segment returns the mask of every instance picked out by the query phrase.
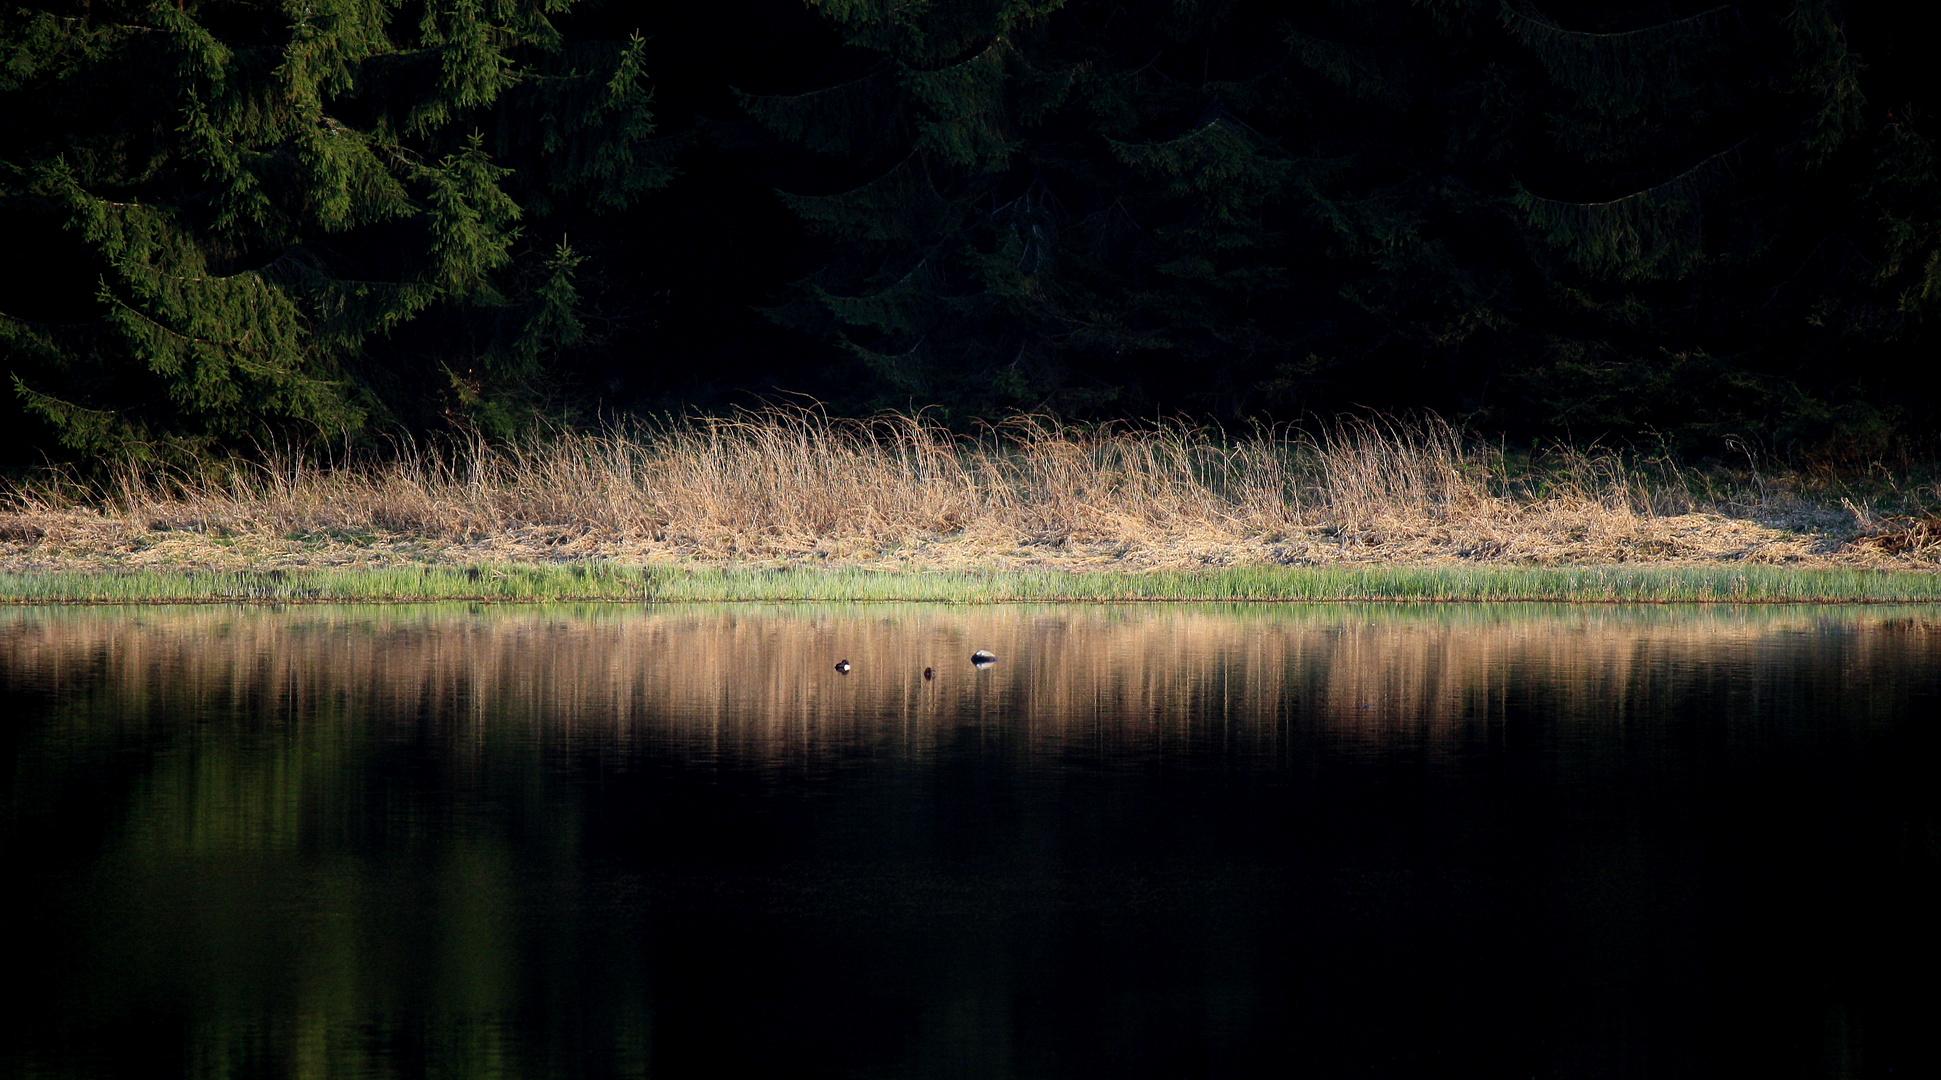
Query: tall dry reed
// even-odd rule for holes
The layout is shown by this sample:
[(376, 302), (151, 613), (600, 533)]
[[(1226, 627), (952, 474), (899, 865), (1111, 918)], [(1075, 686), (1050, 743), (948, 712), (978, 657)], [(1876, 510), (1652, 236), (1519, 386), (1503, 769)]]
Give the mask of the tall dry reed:
[(93, 509), (134, 529), (298, 539), (404, 536), (465, 543), (491, 538), (559, 544), (578, 539), (660, 546), (700, 555), (867, 551), (912, 544), (1079, 546), (1125, 553), (1188, 543), (1205, 545), (1301, 541), (1298, 559), (1343, 552), (1532, 557), (1544, 543), (1637, 543), (1663, 520), (1695, 508), (1691, 491), (1675, 468), (1639, 466), (1612, 453), (1559, 449), (1533, 467), (1512, 468), (1506, 453), (1433, 417), (1349, 419), (1310, 430), (1264, 427), (1239, 436), (1189, 424), (1073, 425), (1042, 417), (1020, 417), (964, 436), (919, 413), (840, 420), (813, 408), (774, 408), (731, 415), (589, 431), (560, 430), (508, 446), (477, 439), (396, 442), (384, 453), (330, 458), (289, 448), (182, 469), (128, 468), (88, 492), (56, 486), (11, 495), (16, 511)]

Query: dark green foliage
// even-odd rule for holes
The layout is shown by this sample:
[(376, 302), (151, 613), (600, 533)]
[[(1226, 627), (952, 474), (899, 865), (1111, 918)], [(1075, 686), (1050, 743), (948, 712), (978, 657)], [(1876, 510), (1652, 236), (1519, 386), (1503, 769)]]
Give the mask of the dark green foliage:
[[(495, 426), (514, 425), (549, 356), (578, 338), (571, 249), (525, 249), (526, 215), (569, 203), (616, 209), (667, 180), (654, 155), (639, 44), (567, 43), (554, 24), (570, 1), (463, 0), (430, 6), (383, 0), (75, 4), (50, 2), (9, 12), (0, 34), (0, 220), (34, 224), (65, 279), (0, 298), (0, 340), (19, 399), (70, 447), (90, 453), (176, 456), (286, 432), (352, 433), (379, 421), (421, 422), (442, 412)], [(89, 270), (97, 279), (87, 304), (72, 294)]]
[(1225, 407), (1248, 394), (1225, 377), (1235, 356), (1280, 349), (1281, 342), (1231, 313), (1287, 289), (1285, 240), (1271, 209), (1309, 172), (1225, 103), (1249, 98), (1248, 86), (1189, 85), (1158, 73), (1152, 54), (1191, 49), (1223, 16), (1188, 5), (1135, 5), (1123, 17), (1129, 41), (1085, 32), (1086, 22), (1112, 13), (1062, 0), (960, 4), (818, 3), (817, 7), (842, 25), (853, 45), (878, 55), (875, 65), (851, 80), (795, 95), (747, 97), (750, 112), (780, 137), (850, 164), (855, 183), (824, 194), (788, 194), (788, 204), (829, 243), (830, 258), (776, 314), (789, 324), (834, 336), (865, 364), (858, 401), (877, 404), (937, 403), (958, 414), (1021, 408), (1110, 409), (1177, 393)]
[(952, 410), (987, 411), (1024, 404), (1044, 389), (1037, 364), (1056, 319), (1032, 309), (1043, 298), (1042, 192), (1013, 189), (1021, 118), (1042, 116), (1059, 91), (1060, 76), (1033, 72), (1012, 38), (1032, 33), (1034, 21), (1057, 3), (1002, 2), (937, 5), (837, 2), (819, 5), (857, 44), (885, 54), (871, 69), (836, 85), (791, 96), (743, 96), (747, 107), (774, 132), (817, 152), (841, 158), (860, 182), (828, 194), (789, 193), (784, 199), (815, 231), (832, 239), (839, 255), (802, 286), (795, 302), (775, 312), (787, 323), (836, 335), (868, 367), (873, 385), (858, 396), (864, 400), (946, 404)]
[[(1885, 283), (1851, 257), (1886, 240), (1858, 209), (1870, 201), (1861, 191), (1902, 124), (1870, 125), (1840, 3), (1828, 0), (1743, 4), (1687, 12), (1650, 5), (1607, 14), (1593, 4), (1560, 5), (1553, 15), (1523, 4), (1504, 4), (1501, 21), (1545, 74), (1546, 159), (1517, 176), (1515, 206), (1544, 239), (1532, 262), (1550, 284), (1547, 306), (1529, 305), (1510, 339), (1509, 396), (1492, 404), (1491, 416), (1570, 417), (1634, 432), (1659, 428), (1701, 445), (1752, 432), (1776, 445), (1841, 457), (1860, 439), (1875, 454), (1884, 410), (1932, 398), (1939, 386), (1930, 378), (1889, 375), (1901, 358), (1857, 346), (1855, 331), (1879, 317)], [(1933, 184), (1913, 201), (1935, 206)], [(1883, 375), (1900, 385), (1884, 396)]]
[[(1941, 97), (1902, 9), (1823, 0), (739, 0), (687, 6), (556, 0), (318, 0), (312, 2), (41, 0), (0, 16), (0, 230), (21, 255), (0, 271), (0, 329), (21, 439), (100, 453), (184, 454), (296, 432), (523, 424), (535, 408), (716, 408), (778, 390), (813, 393), (843, 408), (932, 406), (957, 419), (1039, 407), (1092, 417), (1180, 410), (1229, 418), (1426, 407), (1498, 431), (1651, 438), (1710, 453), (1734, 437), (1830, 457), (1861, 457), (1941, 426), (1941, 370), (1930, 359), (1941, 288), (1941, 176), (1933, 142)], [(662, 190), (678, 143), (684, 176)]]
[[(1521, 429), (1589, 428), (1633, 435), (1674, 428), (1701, 443), (1752, 430), (1794, 446), (1822, 445), (1870, 399), (1921, 329), (1936, 289), (1936, 193), (1928, 144), (1906, 120), (1871, 121), (1837, 0), (1700, 5), (1482, 0), (1254, 4), (1213, 0), (929, 3), (815, 2), (871, 63), (851, 78), (794, 95), (746, 97), (746, 107), (774, 134), (849, 171), (787, 201), (826, 244), (826, 261), (776, 313), (790, 324), (836, 337), (866, 363), (858, 399), (879, 404), (938, 402), (969, 410), (1047, 405), (1076, 410), (1180, 406), (1231, 414), (1425, 405)], [(1877, 362), (1850, 362), (1864, 340), (1891, 344)], [(1941, 390), (1924, 379), (1900, 403)]]

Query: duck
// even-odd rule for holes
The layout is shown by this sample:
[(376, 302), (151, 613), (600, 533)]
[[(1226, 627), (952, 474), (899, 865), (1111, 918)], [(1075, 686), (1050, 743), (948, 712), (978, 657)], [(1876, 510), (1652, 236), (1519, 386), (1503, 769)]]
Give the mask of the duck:
[(973, 665), (981, 668), (996, 662), (998, 658), (994, 653), (980, 649), (973, 653), (971, 659)]
[(851, 663), (846, 658), (838, 661), (834, 666), (834, 670), (840, 673), (846, 674), (850, 672), (852, 667)]
[(934, 680), (937, 675), (933, 667), (924, 667), (922, 674), (924, 680), (929, 681)]

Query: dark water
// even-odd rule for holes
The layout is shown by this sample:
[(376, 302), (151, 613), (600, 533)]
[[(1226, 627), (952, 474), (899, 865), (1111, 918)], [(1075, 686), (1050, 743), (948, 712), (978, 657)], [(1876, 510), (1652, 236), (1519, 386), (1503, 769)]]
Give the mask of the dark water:
[[(1117, 607), (984, 609), (798, 606), (667, 609), (20, 609), (0, 611), (0, 705), (5, 712), (8, 983), (28, 993), (0, 1011), (5, 1069), (18, 1076), (401, 1077), (837, 1076), (842, 1077), (1602, 1076), (1915, 1076), (1935, 1073), (1941, 611), (1879, 608)], [(967, 663), (977, 647), (1003, 658), (985, 671)]]

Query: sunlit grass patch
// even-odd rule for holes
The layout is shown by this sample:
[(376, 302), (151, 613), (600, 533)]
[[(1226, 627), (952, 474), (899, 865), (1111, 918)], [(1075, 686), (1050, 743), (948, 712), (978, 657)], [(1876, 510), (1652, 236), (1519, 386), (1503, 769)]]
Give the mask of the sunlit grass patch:
[(649, 603), (719, 601), (917, 601), (955, 603), (1171, 601), (1551, 601), (1578, 602), (1929, 602), (1941, 600), (1941, 575), (1903, 571), (1769, 567), (1239, 567), (1188, 571), (1078, 572), (1051, 570), (965, 570), (887, 571), (849, 567), (634, 567), (591, 560), (577, 563), (353, 568), (308, 567), (262, 572), (144, 570), (70, 573), (34, 572), (0, 575), (0, 601), (14, 603), (255, 602), (280, 603), (445, 600), (501, 602), (594, 601)]
[(809, 408), (776, 410), (599, 431), (558, 431), (512, 446), (474, 440), (396, 445), (383, 455), (326, 457), (292, 450), (174, 470), (132, 468), (87, 482), (59, 477), (0, 491), (0, 566), (124, 563), (241, 569), (268, 564), (785, 562), (1136, 569), (1294, 565), (1420, 564), (1448, 560), (1504, 567), (1662, 563), (1941, 566), (1941, 486), (1910, 476), (1878, 491), (1764, 475), (1688, 469), (1666, 458), (1569, 446), (1514, 453), (1434, 419), (1351, 418), (1309, 429), (1263, 428), (1237, 433), (1183, 424), (1077, 426), (1029, 416), (963, 435), (918, 414), (843, 421)]

